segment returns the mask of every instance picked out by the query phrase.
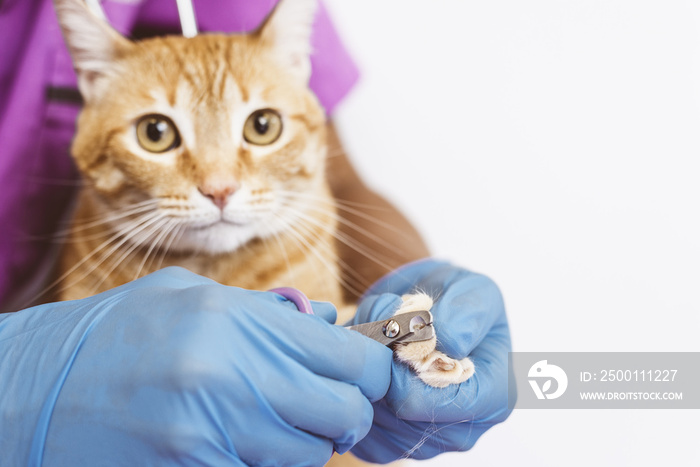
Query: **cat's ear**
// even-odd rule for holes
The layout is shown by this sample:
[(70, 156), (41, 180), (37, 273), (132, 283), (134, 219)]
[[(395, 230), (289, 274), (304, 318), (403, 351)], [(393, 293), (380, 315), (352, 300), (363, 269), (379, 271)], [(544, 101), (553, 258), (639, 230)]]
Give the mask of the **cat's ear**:
[(101, 79), (111, 73), (115, 67), (114, 59), (133, 44), (117, 32), (104, 20), (89, 10), (83, 0), (54, 0), (55, 8), (63, 35), (70, 52), (78, 78), (78, 85), (81, 93), (87, 102), (98, 96)]
[(310, 61), (311, 49), (310, 41), (313, 23), (318, 6), (318, 0), (281, 0), (260, 27), (257, 32), (260, 38), (273, 52), (281, 63), (305, 82), (308, 82), (311, 72), (311, 65)]

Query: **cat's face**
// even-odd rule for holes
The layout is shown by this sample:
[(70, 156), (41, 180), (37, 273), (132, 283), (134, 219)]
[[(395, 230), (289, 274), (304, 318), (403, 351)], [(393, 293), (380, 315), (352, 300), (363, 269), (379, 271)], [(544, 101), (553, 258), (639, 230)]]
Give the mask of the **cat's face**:
[[(96, 48), (88, 43), (71, 44), (71, 32), (82, 25), (61, 19), (79, 74), (81, 90), (86, 99), (72, 150), (75, 160), (106, 209), (116, 212), (113, 228), (120, 229), (127, 223), (155, 242), (159, 231), (176, 231), (168, 248), (216, 253), (232, 251), (253, 238), (273, 236), (299, 220), (286, 206), (288, 200), (299, 194), (317, 196), (324, 193), (325, 114), (308, 88), (308, 34), (305, 49), (295, 55), (279, 47), (286, 19), (280, 17), (285, 11), (278, 11), (257, 34), (236, 36), (202, 35), (189, 39), (178, 37), (155, 38), (135, 44), (113, 36)], [(91, 46), (102, 62), (97, 71), (80, 53)], [(130, 209), (136, 210), (138, 215), (118, 216)], [(57, 2), (73, 4), (74, 0)]]

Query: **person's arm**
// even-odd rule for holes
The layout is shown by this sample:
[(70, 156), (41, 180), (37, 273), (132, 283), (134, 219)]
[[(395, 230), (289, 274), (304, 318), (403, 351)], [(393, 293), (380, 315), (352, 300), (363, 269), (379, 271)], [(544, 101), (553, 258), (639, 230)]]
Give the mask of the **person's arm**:
[(338, 206), (338, 214), (343, 219), (339, 224), (339, 235), (347, 241), (337, 241), (344, 274), (353, 290), (345, 288), (347, 298), (358, 299), (358, 292), (363, 292), (373, 283), (391, 271), (409, 262), (426, 257), (431, 253), (415, 227), (392, 205), (388, 201), (365, 185), (351, 163), (342, 145), (332, 121), (327, 124), (328, 136), (328, 148), (327, 175), (333, 194)]
[(511, 350), (510, 333), (503, 298), (496, 284), (487, 277), (444, 262), (428, 259), (407, 265), (388, 275), (373, 285), (360, 302), (357, 313), (351, 324), (390, 319), (402, 301), (401, 296), (415, 289), (429, 291), (436, 299), (431, 311), (437, 339), (437, 349), (455, 359), (470, 358), (476, 367), (476, 373), (463, 383), (442, 388), (430, 387), (421, 382), (409, 367), (393, 361), (390, 390), (383, 399), (374, 404), (374, 422), (369, 434), (351, 450), (355, 455), (368, 462), (387, 463), (401, 458), (428, 459), (445, 452), (464, 451), (472, 448), (479, 437), (496, 424), (505, 420), (510, 414), (508, 399), (517, 396), (514, 392), (509, 394), (508, 380), (509, 376), (508, 355)]
[[(415, 228), (388, 202), (365, 186), (348, 160), (333, 126), (329, 123), (329, 178), (343, 217), (367, 230), (364, 234), (341, 223), (341, 233), (384, 255), (383, 265), (340, 243), (341, 259), (374, 283), (361, 299), (352, 325), (390, 318), (401, 303), (401, 295), (418, 288), (437, 294), (433, 309), (439, 349), (454, 358), (471, 357), (477, 368), (476, 374), (462, 384), (436, 389), (421, 383), (409, 368), (394, 361), (392, 368), (392, 382), (388, 394), (374, 405), (374, 422), (369, 434), (353, 448), (352, 452), (364, 460), (377, 463), (386, 463), (405, 457), (421, 459), (431, 458), (443, 452), (469, 450), (483, 433), (509, 416), (507, 387), (508, 375), (507, 355), (511, 349), (509, 329), (502, 297), (497, 286), (486, 277), (443, 262), (427, 260), (405, 265), (429, 255), (429, 250)], [(348, 201), (369, 206), (350, 205), (345, 209), (343, 203)], [(385, 248), (384, 241), (397, 246), (396, 250)]]
[(373, 411), (370, 402), (382, 398), (390, 385), (391, 350), (355, 332), (327, 323), (335, 320), (335, 311), (329, 303), (312, 302), (315, 316), (299, 313), (295, 306), (276, 293), (251, 291), (221, 285), (180, 268), (168, 268), (98, 295), (81, 300), (52, 303), (0, 317), (0, 449), (4, 465), (98, 465), (106, 462), (127, 465), (323, 465), (334, 451), (344, 453), (369, 432)]

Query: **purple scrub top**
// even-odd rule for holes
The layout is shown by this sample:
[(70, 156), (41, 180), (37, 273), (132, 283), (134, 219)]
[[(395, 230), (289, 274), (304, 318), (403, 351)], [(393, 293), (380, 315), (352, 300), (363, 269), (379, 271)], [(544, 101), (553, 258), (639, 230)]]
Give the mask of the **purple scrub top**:
[[(51, 272), (56, 253), (54, 233), (68, 221), (66, 213), (78, 185), (76, 171), (69, 154), (69, 145), (74, 132), (79, 105), (76, 101), (76, 77), (56, 19), (51, 0), (3, 0), (0, 9), (0, 311), (12, 311), (28, 303)], [(316, 17), (312, 39), (313, 51), (310, 85), (329, 114), (358, 79), (358, 71), (333, 28), (326, 10), (321, 3)], [(155, 30), (164, 33), (180, 33), (179, 22), (175, 0), (107, 1), (101, 3), (112, 26), (127, 36), (137, 35), (140, 30)], [(194, 0), (194, 6), (200, 31), (241, 32), (256, 29), (278, 0)]]

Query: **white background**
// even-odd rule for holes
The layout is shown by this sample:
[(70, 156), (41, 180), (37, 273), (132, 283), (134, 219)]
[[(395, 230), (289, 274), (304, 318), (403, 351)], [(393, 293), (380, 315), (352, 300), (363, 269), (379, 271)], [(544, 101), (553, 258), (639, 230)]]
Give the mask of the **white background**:
[[(347, 45), (362, 68), (362, 81), (333, 116), (341, 128), (344, 142), (366, 179), (396, 204), (418, 225), (437, 255), (493, 277), (504, 291), (516, 351), (700, 351), (700, 212), (700, 2), (669, 0), (511, 0), (465, 1), (329, 0), (325, 1)], [(700, 411), (516, 411), (507, 422), (489, 431), (469, 453), (445, 455), (422, 465), (535, 466), (700, 465), (699, 429)]]

